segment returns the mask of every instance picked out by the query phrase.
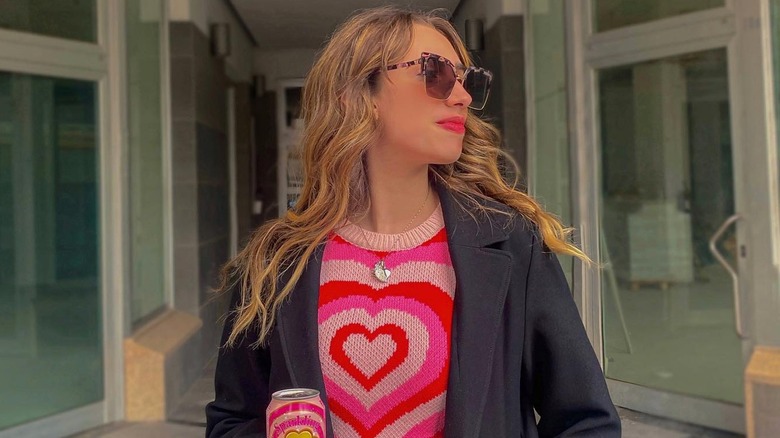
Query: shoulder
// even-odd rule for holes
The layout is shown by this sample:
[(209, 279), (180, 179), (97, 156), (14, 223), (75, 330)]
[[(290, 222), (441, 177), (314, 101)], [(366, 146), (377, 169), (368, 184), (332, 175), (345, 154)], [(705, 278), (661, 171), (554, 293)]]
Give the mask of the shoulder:
[(536, 223), (512, 207), (497, 200), (491, 199), (486, 199), (481, 201), (484, 207), (483, 214), (478, 217), (478, 221), (483, 225), (499, 228), (504, 231), (510, 244), (524, 250), (530, 251), (534, 245), (542, 245), (541, 233)]
[(492, 247), (498, 249), (507, 249), (511, 248), (518, 251), (528, 251), (535, 242), (541, 242), (539, 230), (534, 222), (509, 205), (492, 198), (472, 196), (468, 196), (443, 188), (440, 192), (440, 198), (444, 217), (451, 243), (468, 246), (481, 247)]

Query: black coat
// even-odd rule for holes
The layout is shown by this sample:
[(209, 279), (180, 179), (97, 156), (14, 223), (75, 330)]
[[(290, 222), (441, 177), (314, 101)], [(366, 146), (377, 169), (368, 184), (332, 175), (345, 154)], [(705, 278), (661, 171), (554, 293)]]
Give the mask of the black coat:
[[(515, 215), (512, 219), (499, 213), (477, 214), (476, 220), (464, 210), (449, 190), (438, 188), (456, 280), (449, 377), (446, 400), (445, 436), (449, 438), (566, 436), (591, 437), (620, 437), (620, 420), (610, 399), (603, 375), (556, 257), (547, 251), (534, 228)], [(322, 244), (310, 261), (288, 300), (282, 307), (266, 348), (252, 349), (247, 346), (257, 339), (250, 334), (234, 347), (220, 349), (215, 378), (216, 398), (206, 408), (208, 437), (265, 437), (264, 415), (272, 392), (293, 387), (313, 388), (320, 391), (327, 410), (328, 404), (319, 360), (317, 314)], [(509, 207), (488, 201), (487, 206), (507, 211)], [(230, 318), (224, 328), (223, 343), (232, 326)], [(333, 438), (332, 425), (328, 419), (328, 435)], [(538, 412), (541, 421), (535, 422), (534, 409)], [(239, 295), (234, 291), (233, 306)]]

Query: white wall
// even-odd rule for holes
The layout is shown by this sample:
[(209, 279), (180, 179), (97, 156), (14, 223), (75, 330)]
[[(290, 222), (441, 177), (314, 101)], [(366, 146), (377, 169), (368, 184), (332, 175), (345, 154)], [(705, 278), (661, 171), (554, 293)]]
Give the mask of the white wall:
[(226, 60), (226, 74), (235, 82), (250, 82), (253, 74), (254, 47), (250, 39), (246, 34), (238, 21), (223, 0), (169, 0), (169, 16), (171, 21), (180, 21), (193, 22), (206, 36), (210, 34), (209, 26), (214, 23), (228, 23), (230, 28), (231, 54)]
[[(521, 15), (525, 13), (526, 3), (522, 0), (502, 0), (502, 4), (501, 15)], [(558, 0), (547, 0), (550, 1), (560, 1)]]
[(254, 57), (254, 71), (264, 76), (266, 89), (275, 89), (278, 79), (304, 78), (310, 69), (317, 53), (317, 49), (284, 49), (286, 50), (263, 51), (255, 50)]

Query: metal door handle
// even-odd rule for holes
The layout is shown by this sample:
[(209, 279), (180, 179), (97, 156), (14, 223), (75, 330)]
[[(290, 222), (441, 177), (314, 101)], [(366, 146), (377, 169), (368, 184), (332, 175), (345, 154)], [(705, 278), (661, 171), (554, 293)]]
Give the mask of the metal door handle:
[(735, 270), (722, 255), (718, 250), (716, 244), (719, 239), (729, 226), (738, 221), (744, 219), (740, 214), (735, 214), (725, 220), (709, 241), (709, 249), (713, 255), (718, 261), (728, 272), (732, 280), (733, 296), (735, 316), (735, 325), (736, 332), (740, 338), (747, 338), (743, 333), (741, 317), (741, 312), (739, 280), (738, 274)]

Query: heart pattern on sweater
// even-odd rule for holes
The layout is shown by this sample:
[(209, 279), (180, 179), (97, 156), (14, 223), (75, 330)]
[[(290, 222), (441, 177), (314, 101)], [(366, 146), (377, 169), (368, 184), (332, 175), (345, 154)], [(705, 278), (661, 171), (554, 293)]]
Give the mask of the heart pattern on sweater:
[[(331, 409), (337, 415), (362, 431), (360, 436), (373, 436), (371, 431), (381, 430), (405, 415), (434, 415), (435, 408), (427, 403), (437, 395), (437, 382), (447, 378), (448, 335), (433, 307), (438, 301), (445, 303), (451, 299), (438, 288), (429, 284), (417, 284), (415, 290), (418, 295), (413, 298), (404, 285), (390, 285), (382, 289), (384, 298), (376, 299), (376, 292), (369, 286), (350, 284), (351, 295), (330, 301), (319, 308), (321, 345), (331, 353), (321, 358)], [(359, 344), (368, 349), (361, 352), (355, 349)]]
[[(361, 437), (384, 438), (430, 436), (442, 437), (449, 371), (449, 351), (455, 277), (447, 246), (446, 233), (442, 227), (437, 234), (418, 247), (389, 254), (367, 251), (335, 236), (326, 246), (321, 271), (318, 310), (320, 362), (334, 431), (341, 438)], [(386, 283), (371, 274), (378, 257), (382, 258), (392, 272), (392, 276)]]
[(330, 344), (330, 353), (336, 362), (367, 390), (371, 390), (380, 381), (405, 360), (408, 354), (409, 342), (406, 334), (402, 328), (397, 325), (389, 324), (381, 325), (374, 332), (359, 324), (349, 324), (338, 329)]

